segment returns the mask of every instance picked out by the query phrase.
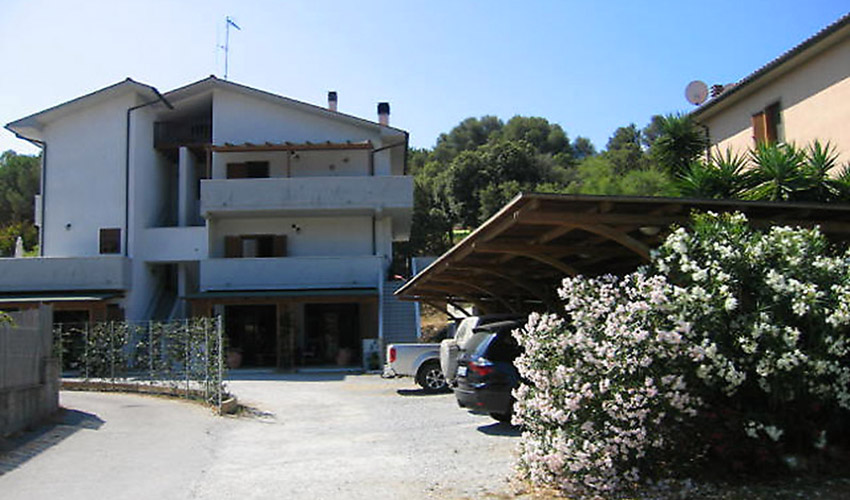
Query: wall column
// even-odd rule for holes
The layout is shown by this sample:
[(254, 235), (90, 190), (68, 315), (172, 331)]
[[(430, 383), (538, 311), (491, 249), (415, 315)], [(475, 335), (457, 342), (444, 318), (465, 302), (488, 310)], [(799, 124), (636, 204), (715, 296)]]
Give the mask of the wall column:
[(195, 184), (194, 180), (195, 174), (195, 157), (187, 147), (183, 146), (179, 149), (178, 172), (178, 225), (181, 227), (189, 226), (193, 221), (192, 211), (195, 205)]

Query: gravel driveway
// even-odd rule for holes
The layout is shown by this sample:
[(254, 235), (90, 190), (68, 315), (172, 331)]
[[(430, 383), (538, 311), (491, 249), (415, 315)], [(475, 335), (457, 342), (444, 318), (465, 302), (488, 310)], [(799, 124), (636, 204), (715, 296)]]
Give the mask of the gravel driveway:
[[(239, 418), (217, 418), (184, 403), (151, 397), (88, 393), (63, 393), (63, 404), (102, 420), (104, 424), (83, 429), (0, 477), (0, 491), (21, 493), (7, 498), (42, 498), (41, 493), (53, 493), (33, 483), (40, 474), (67, 475), (66, 491), (81, 492), (80, 498), (102, 495), (113, 482), (126, 485), (115, 498), (156, 498), (151, 489), (161, 477), (165, 486), (162, 498), (273, 498), (338, 499), (479, 498), (506, 496), (519, 431), (485, 416), (473, 415), (458, 408), (452, 394), (425, 395), (408, 379), (385, 380), (375, 375), (307, 374), (289, 375), (241, 371), (228, 388), (255, 411)], [(111, 450), (107, 475), (88, 465), (86, 478), (76, 470), (85, 465), (68, 459), (81, 450)], [(129, 447), (138, 448), (143, 440), (142, 461)], [(178, 424), (166, 414), (159, 415), (163, 407), (172, 413)], [(128, 411), (127, 397), (138, 411)], [(127, 487), (129, 477), (139, 487)], [(139, 432), (127, 432), (137, 424)]]

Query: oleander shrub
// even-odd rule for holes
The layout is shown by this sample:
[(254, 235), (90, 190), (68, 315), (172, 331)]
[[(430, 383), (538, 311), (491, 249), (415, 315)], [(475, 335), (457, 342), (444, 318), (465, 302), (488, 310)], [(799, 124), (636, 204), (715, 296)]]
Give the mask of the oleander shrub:
[(850, 355), (847, 332), (850, 321), (850, 255), (837, 253), (817, 229), (775, 227), (762, 232), (750, 228), (742, 215), (695, 215), (691, 229), (677, 228), (654, 255), (651, 265), (625, 277), (567, 278), (559, 292), (565, 309), (558, 315), (531, 316), (527, 325), (515, 333), (525, 351), (516, 363), (525, 382), (516, 391), (515, 423), (523, 425), (518, 471), (527, 479), (573, 493), (627, 492), (646, 481), (693, 474), (699, 471), (755, 473), (817, 467), (836, 462), (846, 451), (850, 404)]

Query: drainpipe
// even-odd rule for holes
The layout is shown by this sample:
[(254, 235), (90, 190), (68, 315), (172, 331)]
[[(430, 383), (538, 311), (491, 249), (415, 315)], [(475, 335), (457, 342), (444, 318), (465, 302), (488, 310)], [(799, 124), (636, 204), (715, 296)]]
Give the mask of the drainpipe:
[(41, 224), (39, 228), (39, 256), (44, 257), (44, 237), (45, 233), (44, 229), (45, 223), (46, 174), (47, 162), (47, 142), (25, 137), (15, 132), (15, 137), (29, 142), (40, 148), (42, 150), (41, 161), (40, 186)]
[(155, 88), (153, 90), (157, 96), (157, 99), (138, 105), (128, 108), (126, 114), (125, 157), (125, 195), (124, 218), (124, 229), (122, 237), (122, 253), (125, 257), (128, 256), (129, 211), (129, 191), (130, 177), (129, 173), (130, 157), (130, 135), (131, 115), (132, 111), (154, 104), (161, 102), (165, 104), (169, 109), (175, 109)]

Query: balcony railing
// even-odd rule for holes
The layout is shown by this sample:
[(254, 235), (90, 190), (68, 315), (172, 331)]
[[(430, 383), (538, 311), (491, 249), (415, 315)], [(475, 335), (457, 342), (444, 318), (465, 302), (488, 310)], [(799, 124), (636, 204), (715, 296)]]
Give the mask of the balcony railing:
[(158, 149), (178, 147), (184, 145), (210, 144), (212, 139), (212, 123), (203, 121), (201, 122), (156, 122), (154, 125), (154, 147)]
[(98, 256), (94, 257), (60, 258), (51, 257), (29, 258), (0, 258), (0, 289), (5, 292), (60, 291), (83, 290), (125, 290), (129, 288), (130, 278), (130, 259), (120, 256)]
[(351, 288), (376, 287), (381, 276), (382, 257), (374, 256), (354, 256), (350, 257), (301, 257), (210, 259), (200, 261), (200, 291), (231, 290), (271, 290)]

